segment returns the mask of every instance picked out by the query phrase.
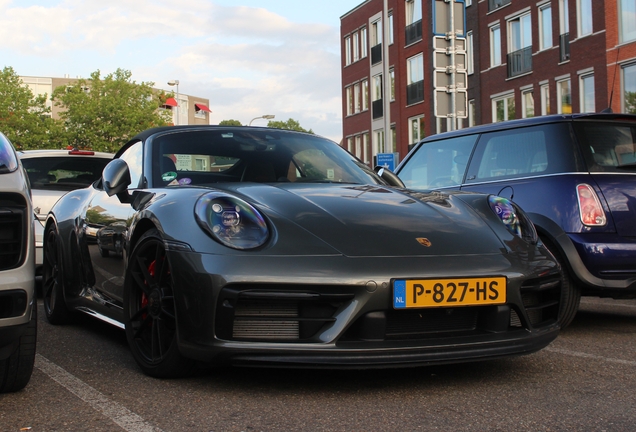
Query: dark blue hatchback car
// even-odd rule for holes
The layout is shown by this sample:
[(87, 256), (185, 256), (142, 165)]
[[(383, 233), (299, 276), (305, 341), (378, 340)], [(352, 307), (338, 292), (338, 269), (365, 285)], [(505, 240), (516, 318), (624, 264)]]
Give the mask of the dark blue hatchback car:
[(418, 143), (395, 171), (407, 188), (416, 190), (453, 189), (491, 193), (512, 199), (526, 211), (534, 223), (541, 239), (561, 263), (564, 270), (565, 280), (563, 286), (560, 321), (563, 328), (575, 317), (581, 295), (621, 298), (636, 298), (636, 115), (618, 114), (574, 114), (547, 116), (492, 124), (431, 136)]

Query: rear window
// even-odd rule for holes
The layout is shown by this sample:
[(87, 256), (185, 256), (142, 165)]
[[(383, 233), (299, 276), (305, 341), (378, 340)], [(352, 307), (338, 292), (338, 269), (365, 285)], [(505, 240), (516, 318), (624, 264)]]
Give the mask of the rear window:
[(624, 167), (632, 165), (636, 167), (636, 126), (629, 124), (622, 124), (607, 122), (574, 122), (574, 128), (589, 170), (593, 172), (625, 172)]
[(111, 160), (107, 158), (95, 157), (61, 156), (53, 157), (23, 158), (22, 162), (30, 181), (32, 189), (42, 189), (68, 191), (88, 186), (101, 177), (102, 172), (104, 168)]

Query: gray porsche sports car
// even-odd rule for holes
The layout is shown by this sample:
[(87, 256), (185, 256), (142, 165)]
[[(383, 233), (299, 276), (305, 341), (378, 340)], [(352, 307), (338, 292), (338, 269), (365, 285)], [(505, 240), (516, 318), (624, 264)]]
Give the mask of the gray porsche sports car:
[(400, 187), (399, 179), (387, 171), (374, 172), (333, 142), (315, 135), (265, 128), (202, 126), (182, 126), (151, 129), (131, 139), (105, 168), (101, 179), (89, 187), (67, 193), (52, 209), (46, 221), (44, 240), (44, 303), (47, 319), (54, 324), (63, 323), (80, 311), (124, 328), (133, 355), (143, 372), (156, 377), (182, 376), (194, 362), (266, 366), (365, 368), (459, 362), (530, 353), (545, 347), (556, 337), (562, 272), (551, 255), (538, 240), (533, 224), (515, 204), (501, 197), (476, 193), (416, 192)]

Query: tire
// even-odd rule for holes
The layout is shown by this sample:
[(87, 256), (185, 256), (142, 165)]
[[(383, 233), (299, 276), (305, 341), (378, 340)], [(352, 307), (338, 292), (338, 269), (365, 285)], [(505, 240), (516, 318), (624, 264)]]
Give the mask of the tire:
[(154, 229), (143, 234), (133, 251), (127, 267), (123, 297), (124, 303), (124, 319), (127, 341), (135, 360), (144, 373), (150, 376), (160, 378), (174, 378), (186, 376), (191, 373), (195, 362), (182, 356), (179, 351), (177, 340), (177, 326), (174, 287), (163, 241), (158, 231)]
[(7, 358), (0, 361), (0, 393), (14, 392), (23, 389), (29, 382), (33, 370), (36, 351), (37, 327), (37, 305), (34, 300), (31, 317), (25, 334), (19, 338), (17, 347), (13, 353)]
[(561, 266), (563, 275), (562, 284), (559, 315), (558, 321), (562, 329), (564, 329), (571, 324), (575, 317), (579, 307), (581, 295), (581, 290), (579, 286), (572, 277), (566, 261), (554, 245), (548, 241), (545, 241), (542, 237), (542, 240), (547, 249), (553, 254), (556, 260)]
[(64, 288), (63, 265), (61, 240), (57, 230), (56, 226), (52, 224), (47, 227), (44, 237), (45, 241), (45, 247), (43, 260), (42, 296), (43, 300), (45, 315), (49, 323), (56, 325), (68, 323), (70, 320), (70, 314), (64, 299)]

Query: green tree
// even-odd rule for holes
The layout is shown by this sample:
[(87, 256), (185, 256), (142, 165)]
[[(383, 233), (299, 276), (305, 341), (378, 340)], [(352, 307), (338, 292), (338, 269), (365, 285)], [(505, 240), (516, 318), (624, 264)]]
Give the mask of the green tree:
[(636, 92), (625, 91), (625, 111), (626, 113), (635, 114), (636, 112)]
[(61, 138), (62, 130), (60, 124), (51, 118), (51, 110), (46, 105), (46, 95), (34, 96), (30, 89), (25, 85), (12, 67), (5, 67), (0, 73), (0, 129), (9, 139), (17, 149), (60, 148), (65, 145)]
[(220, 124), (217, 125), (222, 126), (242, 126), (241, 122), (237, 120), (231, 119), (229, 120), (224, 120), (218, 123)]
[(311, 129), (307, 130), (300, 126), (298, 121), (291, 118), (286, 121), (269, 121), (267, 126), (271, 128), (275, 128), (289, 130), (304, 132), (310, 133), (311, 134), (315, 134)]
[(171, 120), (171, 113), (158, 109), (166, 101), (167, 95), (154, 91), (152, 82), (137, 83), (131, 79), (132, 72), (118, 68), (114, 73), (109, 74), (102, 78), (99, 70), (92, 73), (90, 79), (80, 79), (71, 85), (57, 87), (52, 94), (55, 105), (64, 108), (60, 114), (68, 133), (70, 144), (77, 148), (111, 152), (115, 152), (133, 136), (147, 128), (167, 125)]

